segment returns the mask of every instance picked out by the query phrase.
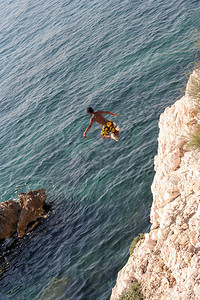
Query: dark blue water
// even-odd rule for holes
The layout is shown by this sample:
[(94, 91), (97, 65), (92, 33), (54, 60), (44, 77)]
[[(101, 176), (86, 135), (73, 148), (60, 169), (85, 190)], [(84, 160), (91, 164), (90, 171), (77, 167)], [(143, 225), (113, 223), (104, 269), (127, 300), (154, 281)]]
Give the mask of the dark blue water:
[[(17, 242), (14, 248), (3, 249), (5, 255), (0, 268), (0, 298), (17, 300), (48, 299), (102, 299), (109, 299), (118, 272), (126, 262), (129, 254), (129, 247), (134, 237), (141, 232), (147, 232), (150, 226), (149, 217), (152, 198), (150, 187), (154, 176), (153, 159), (157, 151), (158, 119), (163, 110), (181, 96), (186, 72), (191, 69), (198, 52), (193, 46), (194, 31), (200, 29), (200, 1), (185, 0), (131, 1), (105, 0), (101, 1), (77, 0), (71, 1), (51, 0), (17, 1), (1, 1), (0, 6), (0, 174), (0, 201), (17, 200), (19, 193), (43, 187), (47, 190), (47, 201), (52, 207), (48, 217), (33, 232)], [(113, 119), (121, 128), (118, 142), (100, 139), (100, 125), (94, 124), (84, 140), (83, 133), (89, 123), (89, 116), (86, 112), (87, 106), (91, 106), (96, 110), (109, 110), (120, 115)]]

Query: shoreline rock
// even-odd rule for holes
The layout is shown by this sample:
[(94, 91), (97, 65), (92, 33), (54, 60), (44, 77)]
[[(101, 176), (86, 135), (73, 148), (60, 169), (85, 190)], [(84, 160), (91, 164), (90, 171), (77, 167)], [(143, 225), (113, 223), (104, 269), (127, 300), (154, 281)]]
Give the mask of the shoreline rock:
[(44, 208), (46, 197), (46, 190), (42, 188), (35, 191), (30, 191), (26, 193), (19, 194), (19, 199), (16, 203), (16, 201), (9, 200), (5, 202), (0, 202), (0, 240), (10, 238), (17, 230), (18, 237), (21, 238), (24, 234), (30, 223), (34, 222), (33, 225), (34, 226), (36, 220), (42, 217), (44, 213)]
[(160, 117), (159, 123), (158, 152), (154, 160), (155, 170), (156, 171), (151, 188), (153, 196), (153, 201), (151, 211), (151, 221), (152, 225), (149, 233), (145, 233), (145, 239), (139, 241), (133, 253), (130, 257), (127, 263), (118, 274), (117, 281), (115, 286), (112, 291), (111, 300), (117, 300), (129, 287), (133, 281), (139, 281), (142, 288), (143, 299), (161, 300), (187, 299), (195, 300), (200, 299), (200, 275), (199, 271), (200, 265), (200, 151), (196, 150), (187, 151), (184, 146), (187, 141), (189, 129), (196, 124), (200, 124), (200, 119), (197, 112), (196, 102), (193, 100), (188, 92), (191, 88), (192, 80), (198, 72), (194, 71), (189, 80), (187, 86), (185, 96), (175, 102), (171, 107), (167, 107)]

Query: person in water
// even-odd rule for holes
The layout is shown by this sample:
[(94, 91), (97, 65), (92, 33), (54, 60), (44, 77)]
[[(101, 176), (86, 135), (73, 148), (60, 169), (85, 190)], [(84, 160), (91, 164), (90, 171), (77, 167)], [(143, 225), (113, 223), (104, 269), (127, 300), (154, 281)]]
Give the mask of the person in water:
[(101, 135), (102, 138), (111, 138), (117, 141), (118, 141), (119, 129), (118, 125), (117, 128), (115, 124), (113, 121), (109, 120), (108, 120), (102, 115), (105, 114), (109, 114), (115, 116), (115, 117), (120, 115), (119, 114), (115, 114), (111, 112), (107, 111), (100, 111), (94, 112), (93, 108), (89, 107), (88, 106), (87, 111), (91, 116), (92, 116), (90, 120), (89, 126), (86, 129), (83, 135), (85, 139), (86, 138), (87, 138), (86, 134), (90, 129), (93, 123), (96, 122), (102, 126)]

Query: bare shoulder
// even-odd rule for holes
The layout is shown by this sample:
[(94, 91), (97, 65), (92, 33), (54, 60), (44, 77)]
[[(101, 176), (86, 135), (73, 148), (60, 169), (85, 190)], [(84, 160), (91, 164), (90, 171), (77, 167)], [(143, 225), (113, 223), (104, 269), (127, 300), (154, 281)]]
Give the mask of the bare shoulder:
[(103, 111), (97, 111), (96, 113), (97, 115), (101, 115), (105, 112)]
[(113, 114), (111, 112), (107, 111), (98, 111), (101, 115), (104, 114)]

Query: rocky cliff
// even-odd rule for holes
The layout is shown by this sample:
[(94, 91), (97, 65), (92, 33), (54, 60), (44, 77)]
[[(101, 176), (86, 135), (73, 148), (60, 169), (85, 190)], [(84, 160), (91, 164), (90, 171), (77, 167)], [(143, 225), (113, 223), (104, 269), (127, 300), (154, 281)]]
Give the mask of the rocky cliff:
[(196, 70), (190, 77), (186, 89), (186, 94), (171, 107), (167, 107), (160, 117), (159, 123), (158, 152), (154, 161), (156, 171), (152, 186), (153, 200), (151, 211), (151, 228), (149, 233), (145, 234), (145, 238), (139, 241), (133, 253), (124, 267), (118, 274), (117, 281), (115, 286), (112, 291), (111, 300), (117, 300), (130, 286), (132, 282), (139, 281), (142, 288), (143, 299), (171, 299), (196, 300), (200, 299), (200, 149), (188, 149), (187, 144), (189, 133), (193, 129), (200, 124), (200, 118), (199, 111), (193, 91), (197, 82), (200, 90), (200, 71)]

